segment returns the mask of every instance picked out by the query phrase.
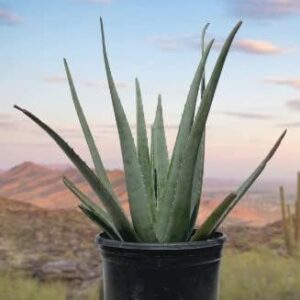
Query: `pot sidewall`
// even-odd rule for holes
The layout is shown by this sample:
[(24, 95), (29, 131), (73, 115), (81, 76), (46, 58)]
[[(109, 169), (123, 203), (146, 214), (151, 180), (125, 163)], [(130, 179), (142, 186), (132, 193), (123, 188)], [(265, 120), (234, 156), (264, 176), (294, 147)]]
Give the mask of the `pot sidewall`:
[(103, 235), (97, 236), (97, 243), (101, 252), (105, 300), (159, 300), (163, 299), (178, 300), (218, 300), (220, 262), (222, 255), (222, 251), (225, 240), (225, 236), (220, 233), (216, 233), (215, 237), (206, 241), (168, 244), (129, 243), (109, 240)]

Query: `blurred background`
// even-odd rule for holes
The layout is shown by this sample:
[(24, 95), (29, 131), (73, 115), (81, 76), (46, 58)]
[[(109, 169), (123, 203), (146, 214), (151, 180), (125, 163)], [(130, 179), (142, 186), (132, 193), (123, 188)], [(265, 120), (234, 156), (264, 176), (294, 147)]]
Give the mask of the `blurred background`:
[(61, 178), (64, 173), (93, 198), (92, 192), (58, 147), (38, 128), (14, 109), (12, 105), (17, 104), (31, 111), (59, 132), (90, 165), (91, 161), (73, 106), (62, 62), (63, 58), (67, 58), (84, 109), (112, 183), (126, 210), (128, 210), (120, 147), (101, 53), (99, 17), (103, 17), (110, 61), (117, 87), (134, 134), (135, 130), (135, 102), (134, 79), (139, 78), (141, 84), (147, 125), (149, 130), (154, 118), (158, 93), (162, 94), (168, 148), (171, 153), (189, 86), (201, 55), (200, 41), (202, 28), (208, 23), (207, 41), (213, 37), (217, 40), (208, 62), (208, 77), (221, 46), (232, 27), (240, 20), (244, 21), (227, 60), (208, 122), (204, 187), (198, 223), (231, 191), (237, 187), (255, 168), (284, 129), (288, 127), (288, 134), (278, 151), (263, 174), (237, 207), (222, 228), (229, 236), (222, 269), (221, 300), (284, 299), (300, 299), (300, 259), (289, 243), (283, 220), (280, 207), (279, 186), (284, 186), (285, 203), (290, 205), (292, 224), (297, 190), (298, 155), (300, 148), (300, 75), (299, 71), (300, 45), (300, 0), (249, 0), (177, 1), (95, 0), (11, 1), (0, 0), (0, 34), (2, 43), (0, 49), (0, 150), (0, 284), (0, 299), (97, 299), (99, 278), (101, 277), (100, 256), (93, 242), (98, 230), (77, 211), (77, 201), (63, 185)]

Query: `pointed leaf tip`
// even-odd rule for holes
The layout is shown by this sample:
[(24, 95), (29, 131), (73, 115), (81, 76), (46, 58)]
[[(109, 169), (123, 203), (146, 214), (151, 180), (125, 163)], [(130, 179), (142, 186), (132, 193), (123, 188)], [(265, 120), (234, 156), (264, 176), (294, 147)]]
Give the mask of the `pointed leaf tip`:
[(197, 231), (192, 239), (195, 240), (200, 240), (209, 236), (213, 232), (217, 229), (227, 216), (249, 189), (265, 168), (267, 164), (275, 153), (282, 141), (287, 131), (288, 130), (284, 130), (284, 131), (277, 140), (276, 142), (269, 152), (263, 160), (254, 171), (240, 186), (237, 190), (226, 197), (224, 201), (220, 203), (217, 207), (210, 215)]
[(22, 112), (25, 112), (26, 110), (17, 105), (14, 105), (13, 107), (18, 110)]
[(106, 47), (103, 25), (101, 21), (102, 44), (102, 48), (107, 79), (116, 120), (124, 166), (125, 175), (131, 214), (134, 226), (138, 236), (144, 241), (150, 241), (148, 242), (156, 241), (156, 238), (153, 226), (153, 217), (151, 208), (148, 200), (146, 188), (143, 179), (143, 175), (139, 163), (135, 145), (129, 124), (121, 102), (117, 92), (109, 64)]
[(203, 34), (204, 36), (207, 30), (210, 25), (210, 23), (207, 23), (204, 27), (202, 32), (202, 36), (203, 38)]
[(242, 27), (240, 26), (244, 23), (243, 22), (241, 19), (236, 25), (236, 27)]
[(100, 24), (101, 30), (102, 38), (104, 38), (104, 27), (103, 20), (100, 16)]

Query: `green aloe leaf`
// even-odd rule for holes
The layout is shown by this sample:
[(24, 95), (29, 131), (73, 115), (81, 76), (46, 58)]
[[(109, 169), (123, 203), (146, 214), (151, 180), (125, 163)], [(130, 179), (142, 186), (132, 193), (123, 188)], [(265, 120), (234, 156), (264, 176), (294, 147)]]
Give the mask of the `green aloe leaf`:
[[(114, 194), (112, 187), (109, 181), (104, 167), (100, 156), (98, 151), (93, 137), (86, 119), (79, 100), (73, 81), (66, 59), (64, 59), (64, 65), (73, 101), (81, 126), (83, 132), (87, 143), (89, 148), (90, 153), (95, 167), (96, 173), (98, 177), (106, 186), (109, 191)], [(117, 197), (114, 198), (117, 199)]]
[(88, 182), (96, 194), (101, 200), (107, 210), (111, 216), (114, 224), (123, 239), (127, 241), (137, 241), (137, 237), (120, 205), (115, 200), (111, 193), (107, 189), (104, 183), (101, 182), (95, 174), (78, 155), (56, 132), (30, 112), (15, 105), (14, 107), (23, 113), (44, 130), (57, 144), (65, 153), (77, 168), (83, 176)]
[(151, 138), (150, 153), (150, 157), (151, 173), (153, 179), (154, 177), (154, 146), (153, 125), (151, 125)]
[(121, 239), (120, 235), (114, 227), (113, 223), (109, 214), (98, 205), (97, 205), (92, 201), (81, 191), (67, 178), (63, 176), (63, 181), (65, 185), (88, 209), (94, 213), (94, 214), (105, 227), (102, 226), (103, 229), (111, 236), (111, 235), (115, 236), (119, 240)]
[(137, 122), (137, 150), (139, 162), (144, 179), (144, 183), (146, 187), (148, 194), (148, 198), (152, 200), (153, 202), (152, 206), (155, 207), (153, 188), (151, 168), (149, 153), (147, 133), (143, 107), (141, 91), (140, 86), (138, 79), (135, 80), (136, 90), (136, 100)]
[(165, 132), (164, 128), (163, 113), (161, 99), (161, 95), (159, 95), (155, 119), (153, 126), (153, 166), (155, 174), (156, 187), (157, 201), (157, 205), (158, 209), (160, 209), (162, 194), (163, 189), (164, 189), (167, 177), (169, 165), (168, 152), (167, 148)]
[[(202, 32), (201, 39), (201, 43), (202, 57), (204, 56), (205, 52), (205, 36), (208, 28), (210, 24), (211, 23), (207, 23), (204, 28)], [(201, 96), (202, 98), (205, 90), (206, 85), (205, 80), (205, 68), (204, 70), (201, 86)]]
[[(192, 232), (196, 223), (200, 205), (201, 199), (200, 200), (202, 190), (204, 170), (205, 154), (205, 131), (204, 131), (198, 151), (196, 163), (193, 177), (191, 205), (191, 215), (190, 228), (190, 232), (189, 237)], [(204, 28), (202, 32), (201, 39), (201, 44), (202, 56), (204, 56), (205, 50), (205, 35), (208, 28), (210, 24), (207, 23)], [(201, 86), (201, 101), (202, 101), (204, 93), (206, 87), (205, 78), (205, 68), (204, 71)]]
[(197, 230), (195, 234), (192, 238), (192, 240), (197, 241), (195, 240), (200, 240), (204, 239), (208, 237), (214, 232), (213, 228), (215, 228), (216, 224), (216, 220), (219, 220), (220, 216), (230, 207), (235, 200), (237, 195), (237, 194), (233, 192), (228, 195), (225, 198), (213, 211), (200, 228), (202, 228)]
[(167, 181), (163, 196), (163, 201), (160, 208), (158, 212), (157, 234), (160, 241), (163, 241), (168, 222), (169, 222), (169, 211), (171, 206), (174, 199), (179, 172), (181, 165), (183, 157), (183, 153), (193, 122), (195, 111), (196, 104), (200, 86), (201, 81), (203, 77), (205, 65), (210, 51), (213, 44), (213, 39), (209, 44), (204, 54), (201, 59), (193, 79), (188, 95), (185, 105), (178, 132), (168, 173)]
[(151, 128), (151, 141), (150, 158), (151, 168), (151, 172), (153, 183), (153, 189), (154, 193), (155, 203), (157, 206), (157, 175), (156, 170), (154, 166), (154, 131), (154, 125), (152, 125)]
[(108, 236), (112, 239), (116, 240), (120, 240), (120, 238), (119, 236), (115, 234), (115, 232), (111, 230), (111, 227), (107, 227), (107, 223), (103, 222), (103, 219), (99, 218), (99, 216), (94, 212), (96, 211), (91, 210), (87, 207), (84, 205), (80, 204), (78, 206), (83, 213), (93, 222), (104, 231), (105, 231)]
[(213, 70), (211, 77), (204, 92), (202, 101), (199, 108), (190, 134), (187, 143), (184, 153), (184, 160), (181, 167), (178, 182), (176, 189), (176, 194), (169, 213), (168, 224), (163, 240), (168, 241), (180, 240), (185, 239), (188, 233), (187, 231), (189, 227), (190, 223), (191, 199), (193, 177), (195, 164), (196, 164), (198, 150), (204, 132), (207, 119), (214, 96), (222, 71), (226, 58), (233, 40), (242, 23), (240, 21), (234, 28), (226, 40)]
[(196, 232), (192, 239), (195, 241), (205, 239), (209, 237), (213, 232), (217, 230), (217, 229), (226, 217), (244, 195), (262, 172), (266, 166), (268, 162), (272, 157), (275, 153), (282, 141), (287, 131), (285, 130), (281, 135), (267, 155), (264, 159), (255, 170), (239, 188), (233, 193), (226, 197), (224, 201), (215, 209), (202, 225)]
[(194, 170), (192, 186), (191, 202), (190, 221), (190, 233), (193, 231), (197, 218), (199, 210), (201, 199), (200, 200), (202, 189), (203, 181), (204, 169), (205, 147), (205, 133), (204, 131), (199, 147), (196, 162)]
[(100, 19), (101, 26), (103, 54), (107, 78), (117, 124), (123, 160), (129, 201), (132, 220), (135, 230), (140, 238), (144, 241), (152, 242), (157, 240), (154, 229), (154, 219), (152, 207), (152, 201), (148, 199), (143, 177), (139, 163), (133, 138), (127, 118), (118, 95), (111, 72), (107, 55), (104, 31), (102, 19)]

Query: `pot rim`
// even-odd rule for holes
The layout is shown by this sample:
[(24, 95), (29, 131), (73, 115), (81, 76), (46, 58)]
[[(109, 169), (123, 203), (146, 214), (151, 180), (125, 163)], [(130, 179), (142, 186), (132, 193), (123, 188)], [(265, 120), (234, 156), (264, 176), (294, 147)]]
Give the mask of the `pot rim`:
[(99, 247), (122, 249), (135, 250), (152, 250), (150, 251), (156, 250), (160, 251), (167, 250), (174, 250), (201, 249), (214, 247), (223, 245), (227, 239), (226, 235), (221, 232), (215, 232), (211, 238), (205, 240), (199, 241), (178, 242), (166, 243), (150, 243), (128, 242), (113, 240), (107, 237), (105, 233), (102, 233), (96, 236), (96, 242)]

